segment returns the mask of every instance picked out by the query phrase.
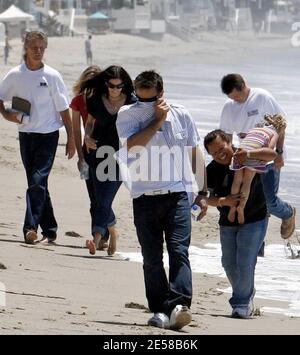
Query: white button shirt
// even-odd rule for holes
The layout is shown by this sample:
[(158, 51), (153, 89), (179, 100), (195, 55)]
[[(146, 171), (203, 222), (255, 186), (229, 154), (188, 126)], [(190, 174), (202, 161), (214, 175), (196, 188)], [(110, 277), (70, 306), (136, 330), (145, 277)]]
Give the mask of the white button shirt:
[[(155, 103), (146, 103), (137, 101), (134, 105), (125, 106), (119, 111), (117, 122), (117, 128), (120, 139), (124, 147), (116, 155), (120, 166), (123, 180), (126, 186), (130, 190), (132, 198), (137, 198), (146, 193), (161, 190), (168, 190), (174, 192), (179, 192), (186, 191), (190, 194), (195, 188), (195, 180), (191, 170), (190, 160), (188, 154), (188, 150), (200, 144), (200, 138), (194, 121), (187, 110), (183, 106), (175, 105), (170, 105), (170, 109), (167, 118), (162, 127), (152, 138), (145, 147), (140, 147), (138, 154), (136, 151), (127, 153), (126, 142), (128, 138), (146, 128), (155, 117)], [(127, 167), (127, 172), (123, 169)]]

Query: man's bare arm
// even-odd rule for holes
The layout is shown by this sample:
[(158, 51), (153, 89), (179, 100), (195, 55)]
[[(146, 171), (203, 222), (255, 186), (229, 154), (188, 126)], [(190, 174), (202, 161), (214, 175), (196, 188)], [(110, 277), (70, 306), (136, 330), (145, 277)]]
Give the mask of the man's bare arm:
[(68, 155), (68, 159), (72, 159), (75, 154), (76, 150), (75, 145), (73, 131), (72, 122), (69, 109), (66, 110), (61, 112), (60, 113), (61, 117), (63, 121), (67, 134), (66, 154), (67, 157)]

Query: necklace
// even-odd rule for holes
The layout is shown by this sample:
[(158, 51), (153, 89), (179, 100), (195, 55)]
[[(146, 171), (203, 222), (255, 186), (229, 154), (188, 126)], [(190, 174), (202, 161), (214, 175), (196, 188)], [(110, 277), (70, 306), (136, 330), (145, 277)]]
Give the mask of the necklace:
[(111, 99), (110, 99), (105, 96), (103, 96), (104, 102), (105, 105), (108, 110), (111, 114), (113, 114), (117, 113), (124, 104), (125, 102), (125, 98), (122, 94), (122, 96), (116, 100), (111, 101)]

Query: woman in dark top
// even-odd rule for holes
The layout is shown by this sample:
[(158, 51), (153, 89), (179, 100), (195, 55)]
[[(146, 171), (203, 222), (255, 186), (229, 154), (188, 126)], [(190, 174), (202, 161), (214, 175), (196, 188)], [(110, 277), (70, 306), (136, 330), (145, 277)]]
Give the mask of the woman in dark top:
[(119, 139), (116, 127), (116, 123), (118, 112), (123, 105), (127, 105), (135, 102), (135, 98), (133, 94), (133, 86), (131, 78), (123, 68), (118, 66), (110, 66), (90, 81), (87, 85), (93, 89), (93, 95), (87, 99), (87, 110), (89, 114), (85, 129), (85, 143), (90, 155), (91, 169), (97, 203), (95, 214), (95, 224), (93, 230), (93, 241), (88, 240), (86, 243), (91, 255), (95, 254), (98, 246), (105, 233), (106, 228), (108, 228), (110, 235), (108, 255), (112, 256), (116, 253), (117, 243), (116, 218), (112, 208), (113, 201), (122, 183), (119, 178), (119, 168), (113, 156), (115, 152), (119, 150), (120, 146)]
[[(94, 65), (85, 69), (76, 82), (73, 87), (73, 91), (75, 95), (71, 102), (70, 107), (72, 111), (72, 122), (76, 148), (78, 156), (78, 161), (77, 165), (83, 179), (84, 176), (90, 201), (90, 210), (92, 229), (94, 225), (94, 212), (96, 205), (95, 191), (89, 167), (86, 177), (82, 173), (86, 164), (89, 166), (89, 159), (85, 145), (82, 145), (82, 139), (81, 126), (85, 127), (88, 117), (86, 102), (87, 98), (92, 95), (92, 90), (86, 87), (86, 83), (90, 81), (94, 77), (102, 71), (98, 66)], [(105, 235), (105, 239), (104, 237), (99, 244), (99, 250), (108, 250), (108, 245), (107, 241), (109, 238), (109, 233), (107, 228)]]
[[(232, 313), (232, 317), (237, 318), (250, 318), (254, 311), (253, 300), (255, 294), (254, 279), (257, 256), (265, 235), (268, 223), (266, 203), (259, 175), (256, 175), (253, 179), (249, 196), (244, 212), (245, 214), (245, 224), (239, 224), (237, 218), (233, 223), (228, 220), (228, 215), (230, 207), (236, 206), (243, 198), (242, 194), (231, 195), (231, 188), (234, 176), (234, 172), (229, 167), (235, 150), (231, 143), (229, 136), (221, 130), (217, 130), (209, 133), (205, 138), (204, 143), (207, 152), (213, 157), (213, 161), (207, 166), (207, 183), (211, 194), (208, 200), (208, 204), (218, 208), (220, 215), (219, 223), (220, 227), (220, 235), (222, 251), (222, 263), (233, 290), (232, 297), (230, 303), (233, 309)], [(272, 161), (276, 156), (276, 152), (269, 148), (262, 148), (250, 151), (253, 157), (263, 161)]]

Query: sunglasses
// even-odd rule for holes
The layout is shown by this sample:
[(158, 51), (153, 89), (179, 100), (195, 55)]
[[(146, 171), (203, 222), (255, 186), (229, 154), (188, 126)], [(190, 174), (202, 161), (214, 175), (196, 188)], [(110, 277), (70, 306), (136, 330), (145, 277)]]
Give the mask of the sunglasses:
[(113, 89), (119, 89), (117, 90), (123, 89), (125, 85), (123, 84), (125, 83), (123, 83), (116, 85), (109, 82), (106, 83), (106, 84), (108, 88)]
[(143, 102), (147, 103), (156, 102), (158, 100), (158, 96), (157, 96), (150, 98), (143, 98), (139, 97), (136, 93), (136, 96), (139, 101), (139, 102)]

